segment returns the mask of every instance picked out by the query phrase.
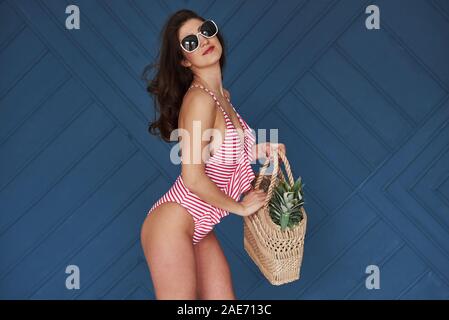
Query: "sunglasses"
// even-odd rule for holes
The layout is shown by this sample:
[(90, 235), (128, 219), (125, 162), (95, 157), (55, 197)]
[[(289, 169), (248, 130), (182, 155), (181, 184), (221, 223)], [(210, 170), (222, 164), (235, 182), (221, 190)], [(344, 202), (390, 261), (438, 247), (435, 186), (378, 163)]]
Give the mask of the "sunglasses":
[(218, 27), (213, 20), (207, 20), (202, 23), (199, 29), (200, 31), (196, 34), (191, 34), (184, 37), (180, 43), (182, 49), (187, 52), (191, 53), (195, 51), (199, 48), (200, 40), (198, 36), (200, 34), (206, 38), (211, 38), (215, 36), (218, 32)]

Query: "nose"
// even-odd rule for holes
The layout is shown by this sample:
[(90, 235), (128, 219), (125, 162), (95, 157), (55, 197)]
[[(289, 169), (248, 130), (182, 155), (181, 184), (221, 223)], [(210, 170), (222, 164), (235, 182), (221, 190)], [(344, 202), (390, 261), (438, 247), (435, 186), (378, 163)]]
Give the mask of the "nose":
[(204, 47), (208, 45), (209, 43), (209, 39), (203, 36), (202, 36), (200, 40), (202, 48), (203, 47)]

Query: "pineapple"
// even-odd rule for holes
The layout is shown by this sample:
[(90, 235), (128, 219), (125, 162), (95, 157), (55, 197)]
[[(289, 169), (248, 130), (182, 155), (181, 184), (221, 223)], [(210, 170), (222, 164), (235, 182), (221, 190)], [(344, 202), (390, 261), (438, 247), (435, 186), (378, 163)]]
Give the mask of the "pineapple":
[(274, 223), (281, 226), (281, 230), (284, 231), (287, 227), (291, 228), (298, 224), (302, 219), (303, 217), (301, 209), (304, 203), (303, 194), (303, 188), (301, 178), (300, 176), (292, 187), (285, 181), (280, 181), (273, 191), (273, 195), (269, 203), (269, 214)]

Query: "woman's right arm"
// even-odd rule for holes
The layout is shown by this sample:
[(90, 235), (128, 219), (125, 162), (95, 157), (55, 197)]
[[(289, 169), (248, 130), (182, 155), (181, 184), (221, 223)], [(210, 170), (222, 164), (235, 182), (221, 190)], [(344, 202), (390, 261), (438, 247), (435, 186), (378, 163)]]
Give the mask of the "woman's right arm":
[(243, 201), (238, 202), (223, 192), (205, 173), (205, 161), (210, 157), (209, 148), (209, 142), (206, 138), (204, 141), (201, 137), (210, 137), (203, 132), (214, 127), (215, 117), (217, 110), (215, 103), (207, 94), (200, 91), (195, 92), (190, 92), (185, 96), (179, 117), (180, 126), (188, 136), (182, 136), (180, 144), (182, 156), (182, 177), (185, 184), (190, 191), (206, 202), (214, 206), (233, 213), (243, 216), (251, 214), (259, 209), (263, 204), (265, 197), (263, 190), (254, 190), (251, 195), (247, 195)]

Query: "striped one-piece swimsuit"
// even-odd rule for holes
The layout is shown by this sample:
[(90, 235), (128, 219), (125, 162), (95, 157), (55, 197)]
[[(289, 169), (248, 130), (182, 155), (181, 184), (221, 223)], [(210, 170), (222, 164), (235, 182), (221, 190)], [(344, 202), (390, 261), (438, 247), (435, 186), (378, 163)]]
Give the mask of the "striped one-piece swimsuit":
[[(256, 140), (255, 135), (253, 131), (236, 110), (226, 95), (226, 98), (236, 114), (243, 129), (244, 137), (243, 145), (237, 130), (229, 117), (218, 101), (213, 92), (202, 86), (202, 85), (190, 85), (189, 89), (196, 87), (200, 87), (211, 95), (219, 109), (222, 111), (226, 124), (225, 136), (223, 141), (219, 147), (209, 159), (205, 163), (205, 173), (222, 191), (236, 201), (240, 200), (241, 195), (251, 189), (251, 182), (256, 177), (250, 163), (254, 160), (251, 150)], [(229, 211), (215, 207), (201, 199), (195, 194), (190, 191), (185, 185), (181, 173), (177, 178), (172, 186), (151, 208), (148, 213), (149, 214), (159, 205), (166, 202), (175, 202), (181, 205), (193, 216), (194, 224), (193, 244), (196, 244), (207, 235), (222, 218), (229, 215)]]

